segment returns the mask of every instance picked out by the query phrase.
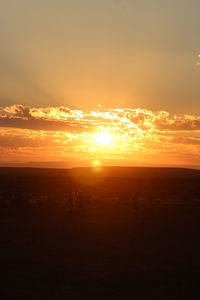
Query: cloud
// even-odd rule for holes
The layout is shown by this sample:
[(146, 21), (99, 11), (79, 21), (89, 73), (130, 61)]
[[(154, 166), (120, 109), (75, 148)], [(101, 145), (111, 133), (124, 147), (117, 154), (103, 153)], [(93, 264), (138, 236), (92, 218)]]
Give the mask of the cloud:
[[(135, 109), (129, 108), (122, 109), (118, 108), (114, 109), (105, 109), (101, 107), (91, 111), (75, 110), (63, 106), (59, 107), (34, 107), (19, 105), (11, 105), (13, 106), (0, 107), (0, 154), (1, 160), (20, 159), (24, 160), (29, 158), (29, 160), (48, 159), (56, 160), (73, 158), (76, 159), (92, 159), (100, 156), (108, 159), (115, 158), (121, 160), (157, 160), (159, 156), (160, 159), (168, 161), (179, 157), (180, 161), (191, 160), (190, 164), (195, 161), (196, 165), (200, 159), (200, 116), (196, 115), (186, 115), (180, 116), (171, 114), (165, 111), (152, 112), (154, 111), (139, 108)], [(115, 135), (115, 142), (109, 149), (97, 149), (92, 135), (98, 130), (109, 130)]]
[[(47, 108), (43, 109), (43, 108), (37, 109), (39, 108), (34, 108), (26, 107), (22, 105), (13, 105), (6, 108), (0, 107), (0, 127), (6, 127), (17, 128), (37, 130), (58, 131), (73, 131), (73, 129), (77, 130), (81, 130), (81, 124), (71, 122), (67, 117), (68, 109), (63, 107), (57, 108)], [(64, 119), (64, 113), (66, 117)]]
[(131, 128), (149, 129), (154, 128), (159, 130), (184, 131), (189, 131), (200, 130), (200, 116), (187, 115), (183, 116), (171, 115), (166, 111), (153, 112), (149, 110), (141, 109), (133, 109), (129, 108), (123, 109), (103, 109), (99, 107), (95, 110), (88, 111), (76, 110), (72, 110), (67, 107), (53, 107), (37, 108), (20, 105), (14, 105), (7, 107), (0, 107), (0, 126), (4, 127), (23, 128), (35, 130), (66, 131), (75, 131), (79, 132), (88, 129), (93, 129), (100, 126), (109, 126), (113, 127), (117, 126), (122, 129)]

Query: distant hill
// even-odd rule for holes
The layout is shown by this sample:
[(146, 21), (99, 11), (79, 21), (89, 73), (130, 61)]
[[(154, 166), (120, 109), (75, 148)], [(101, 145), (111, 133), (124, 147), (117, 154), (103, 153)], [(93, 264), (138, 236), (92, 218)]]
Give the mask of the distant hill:
[(41, 168), (28, 168), (6, 167), (0, 167), (0, 176), (34, 176), (38, 177), (42, 176), (53, 177), (59, 177), (59, 176), (63, 177), (67, 176), (68, 177), (89, 177), (87, 178), (96, 177), (102, 177), (109, 178), (107, 177), (120, 178), (156, 178), (161, 179), (161, 178), (165, 179), (170, 178), (195, 178), (200, 179), (200, 170), (183, 168), (166, 168), (162, 167), (158, 168), (148, 167), (103, 167), (100, 169), (95, 170), (94, 168), (87, 168), (87, 167), (67, 169), (59, 169), (47, 168), (49, 169)]
[(46, 162), (40, 162), (28, 161), (30, 162), (18, 163), (0, 163), (0, 167), (4, 167), (19, 168), (44, 168), (61, 169), (66, 169), (71, 168), (73, 167), (73, 163), (69, 162), (58, 161)]
[(97, 170), (97, 174), (93, 168), (74, 168), (70, 170), (70, 174), (73, 176), (83, 177), (88, 176), (99, 176), (108, 177), (131, 178), (200, 178), (200, 170), (183, 168), (179, 168), (151, 167), (103, 167), (102, 170)]

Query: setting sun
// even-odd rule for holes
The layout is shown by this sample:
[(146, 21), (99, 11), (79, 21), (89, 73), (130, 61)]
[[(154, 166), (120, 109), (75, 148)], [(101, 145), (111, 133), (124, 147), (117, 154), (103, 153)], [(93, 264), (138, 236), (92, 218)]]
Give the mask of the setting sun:
[(102, 132), (95, 134), (94, 137), (97, 144), (102, 145), (108, 145), (112, 144), (113, 138), (111, 133), (107, 132)]

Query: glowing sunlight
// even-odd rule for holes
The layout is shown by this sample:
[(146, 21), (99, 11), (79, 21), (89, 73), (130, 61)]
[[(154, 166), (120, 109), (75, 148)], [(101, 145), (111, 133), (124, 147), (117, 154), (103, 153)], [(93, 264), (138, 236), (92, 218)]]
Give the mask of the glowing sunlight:
[(96, 133), (94, 136), (95, 140), (98, 145), (112, 145), (113, 141), (113, 135), (111, 133), (104, 131), (102, 132)]

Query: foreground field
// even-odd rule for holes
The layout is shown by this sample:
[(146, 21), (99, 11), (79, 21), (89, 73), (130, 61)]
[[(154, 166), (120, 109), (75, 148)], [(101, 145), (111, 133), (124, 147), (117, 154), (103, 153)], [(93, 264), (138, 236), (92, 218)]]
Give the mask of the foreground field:
[(5, 169), (1, 168), (0, 173), (0, 267), (1, 284), (0, 295), (2, 299), (134, 299), (198, 299), (200, 295), (199, 289), (200, 279), (200, 243), (199, 239), (200, 217), (200, 185), (199, 172), (182, 170), (150, 171), (148, 177), (148, 170), (136, 171), (109, 170), (106, 176), (94, 175), (86, 170), (75, 170), (71, 172), (59, 170), (35, 170)]

